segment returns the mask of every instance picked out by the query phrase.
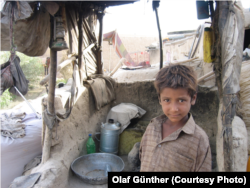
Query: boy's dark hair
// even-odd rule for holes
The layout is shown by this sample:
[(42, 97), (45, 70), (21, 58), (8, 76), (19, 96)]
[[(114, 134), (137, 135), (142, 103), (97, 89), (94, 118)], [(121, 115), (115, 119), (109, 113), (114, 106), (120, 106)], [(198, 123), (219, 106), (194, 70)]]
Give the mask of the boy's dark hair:
[(191, 97), (192, 98), (197, 92), (197, 79), (196, 74), (192, 67), (187, 66), (183, 65), (174, 65), (170, 64), (170, 65), (163, 68), (159, 71), (156, 77), (154, 84), (155, 87), (159, 97), (161, 92), (164, 88), (171, 88), (175, 89), (180, 88), (184, 88), (188, 89), (188, 93)]

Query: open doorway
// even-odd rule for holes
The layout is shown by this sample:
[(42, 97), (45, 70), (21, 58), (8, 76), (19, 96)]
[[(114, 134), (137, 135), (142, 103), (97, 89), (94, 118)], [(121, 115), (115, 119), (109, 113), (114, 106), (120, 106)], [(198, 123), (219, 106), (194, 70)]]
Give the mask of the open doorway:
[(246, 29), (245, 31), (244, 42), (243, 51), (246, 47), (247, 49), (250, 44), (250, 29)]

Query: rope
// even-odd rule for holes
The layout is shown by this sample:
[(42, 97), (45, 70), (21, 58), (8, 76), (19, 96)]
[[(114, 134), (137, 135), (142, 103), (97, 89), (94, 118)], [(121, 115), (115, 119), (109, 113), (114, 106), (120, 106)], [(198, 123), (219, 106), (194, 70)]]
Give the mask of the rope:
[(57, 134), (58, 120), (59, 120), (56, 115), (56, 112), (53, 113), (55, 114), (51, 114), (45, 107), (45, 109), (43, 113), (44, 120), (48, 128), (51, 129), (55, 126), (54, 125), (56, 126), (56, 135), (55, 137), (57, 141), (59, 138)]
[(10, 59), (10, 63), (13, 63), (14, 58), (16, 54), (16, 46), (14, 44), (14, 32), (13, 32), (15, 24), (14, 19), (14, 6), (13, 3), (11, 8), (10, 23), (10, 50), (11, 54)]

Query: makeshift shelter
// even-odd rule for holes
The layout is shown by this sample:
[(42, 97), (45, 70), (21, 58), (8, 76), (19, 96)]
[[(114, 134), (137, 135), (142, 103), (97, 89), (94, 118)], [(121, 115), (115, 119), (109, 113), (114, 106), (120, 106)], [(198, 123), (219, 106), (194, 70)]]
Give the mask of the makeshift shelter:
[[(153, 81), (116, 84), (113, 80), (102, 75), (102, 19), (104, 15), (104, 9), (109, 6), (115, 6), (135, 2), (133, 1), (81, 1), (77, 2), (65, 1), (51, 2), (47, 1), (41, 2), (6, 2), (7, 13), (13, 6), (16, 21), (14, 32), (14, 42), (16, 50), (30, 56), (40, 56), (50, 47), (50, 75), (41, 84), (49, 83), (49, 92), (47, 100), (43, 99), (43, 139), (42, 143), (43, 147), (42, 163), (37, 167), (26, 173), (26, 175), (40, 173), (40, 179), (34, 181), (35, 187), (79, 187), (79, 180), (73, 176), (70, 167), (71, 162), (81, 154), (85, 154), (85, 144), (89, 133), (94, 133), (99, 129), (101, 122), (106, 122), (106, 117), (111, 107), (115, 106), (114, 99), (116, 103), (129, 102), (135, 103), (147, 111), (151, 111), (147, 118), (152, 118), (159, 114), (160, 110), (157, 97), (153, 87)], [(213, 63), (216, 76), (216, 81), (218, 89), (220, 106), (218, 114), (218, 122), (212, 122), (223, 125), (222, 132), (217, 133), (223, 135), (224, 159), (225, 164), (222, 170), (233, 171), (232, 148), (232, 122), (237, 110), (238, 92), (240, 91), (239, 82), (243, 38), (244, 34), (244, 15), (240, 6), (232, 1), (216, 1), (216, 9), (212, 22), (214, 39), (213, 50), (216, 59)], [(55, 108), (55, 84), (57, 68), (57, 51), (68, 49), (69, 59), (65, 60), (74, 66), (73, 83), (66, 93), (68, 100), (61, 102), (63, 108)], [(1, 23), (1, 51), (9, 51), (11, 47), (9, 37), (9, 26), (7, 21)], [(65, 30), (65, 39), (67, 46), (55, 44), (57, 29), (55, 23), (60, 26), (61, 33)], [(213, 114), (209, 113), (210, 103), (200, 102), (200, 107), (195, 110), (206, 113), (208, 121)], [(215, 99), (211, 103), (218, 104), (217, 96), (204, 89), (203, 94), (207, 94), (210, 99)], [(99, 39), (93, 32), (97, 19), (100, 23)], [(17, 20), (19, 13), (28, 12), (33, 11), (28, 18)], [(154, 7), (157, 19), (157, 7), (157, 3)], [(59, 138), (55, 137), (56, 132), (61, 133)], [(100, 92), (104, 93), (105, 98), (100, 97)], [(1, 19), (9, 18), (9, 13)], [(96, 81), (97, 85), (93, 87), (92, 83)], [(215, 129), (206, 125), (209, 130)], [(160, 44), (162, 41), (159, 32)], [(160, 66), (162, 68), (162, 57), (161, 59)], [(228, 53), (230, 49), (232, 53)]]

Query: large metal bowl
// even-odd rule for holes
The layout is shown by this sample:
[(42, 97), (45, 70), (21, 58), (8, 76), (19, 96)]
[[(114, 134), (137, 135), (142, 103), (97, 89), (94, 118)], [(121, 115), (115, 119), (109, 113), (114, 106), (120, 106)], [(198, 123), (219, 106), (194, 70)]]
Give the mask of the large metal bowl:
[(123, 170), (124, 168), (124, 163), (122, 159), (116, 155), (107, 153), (92, 153), (94, 154), (89, 154), (81, 156), (74, 160), (71, 165), (71, 168), (75, 175), (81, 179), (86, 183), (93, 184), (106, 184), (108, 178), (105, 174), (107, 169), (107, 165), (108, 165), (111, 171), (114, 172), (119, 172)]

